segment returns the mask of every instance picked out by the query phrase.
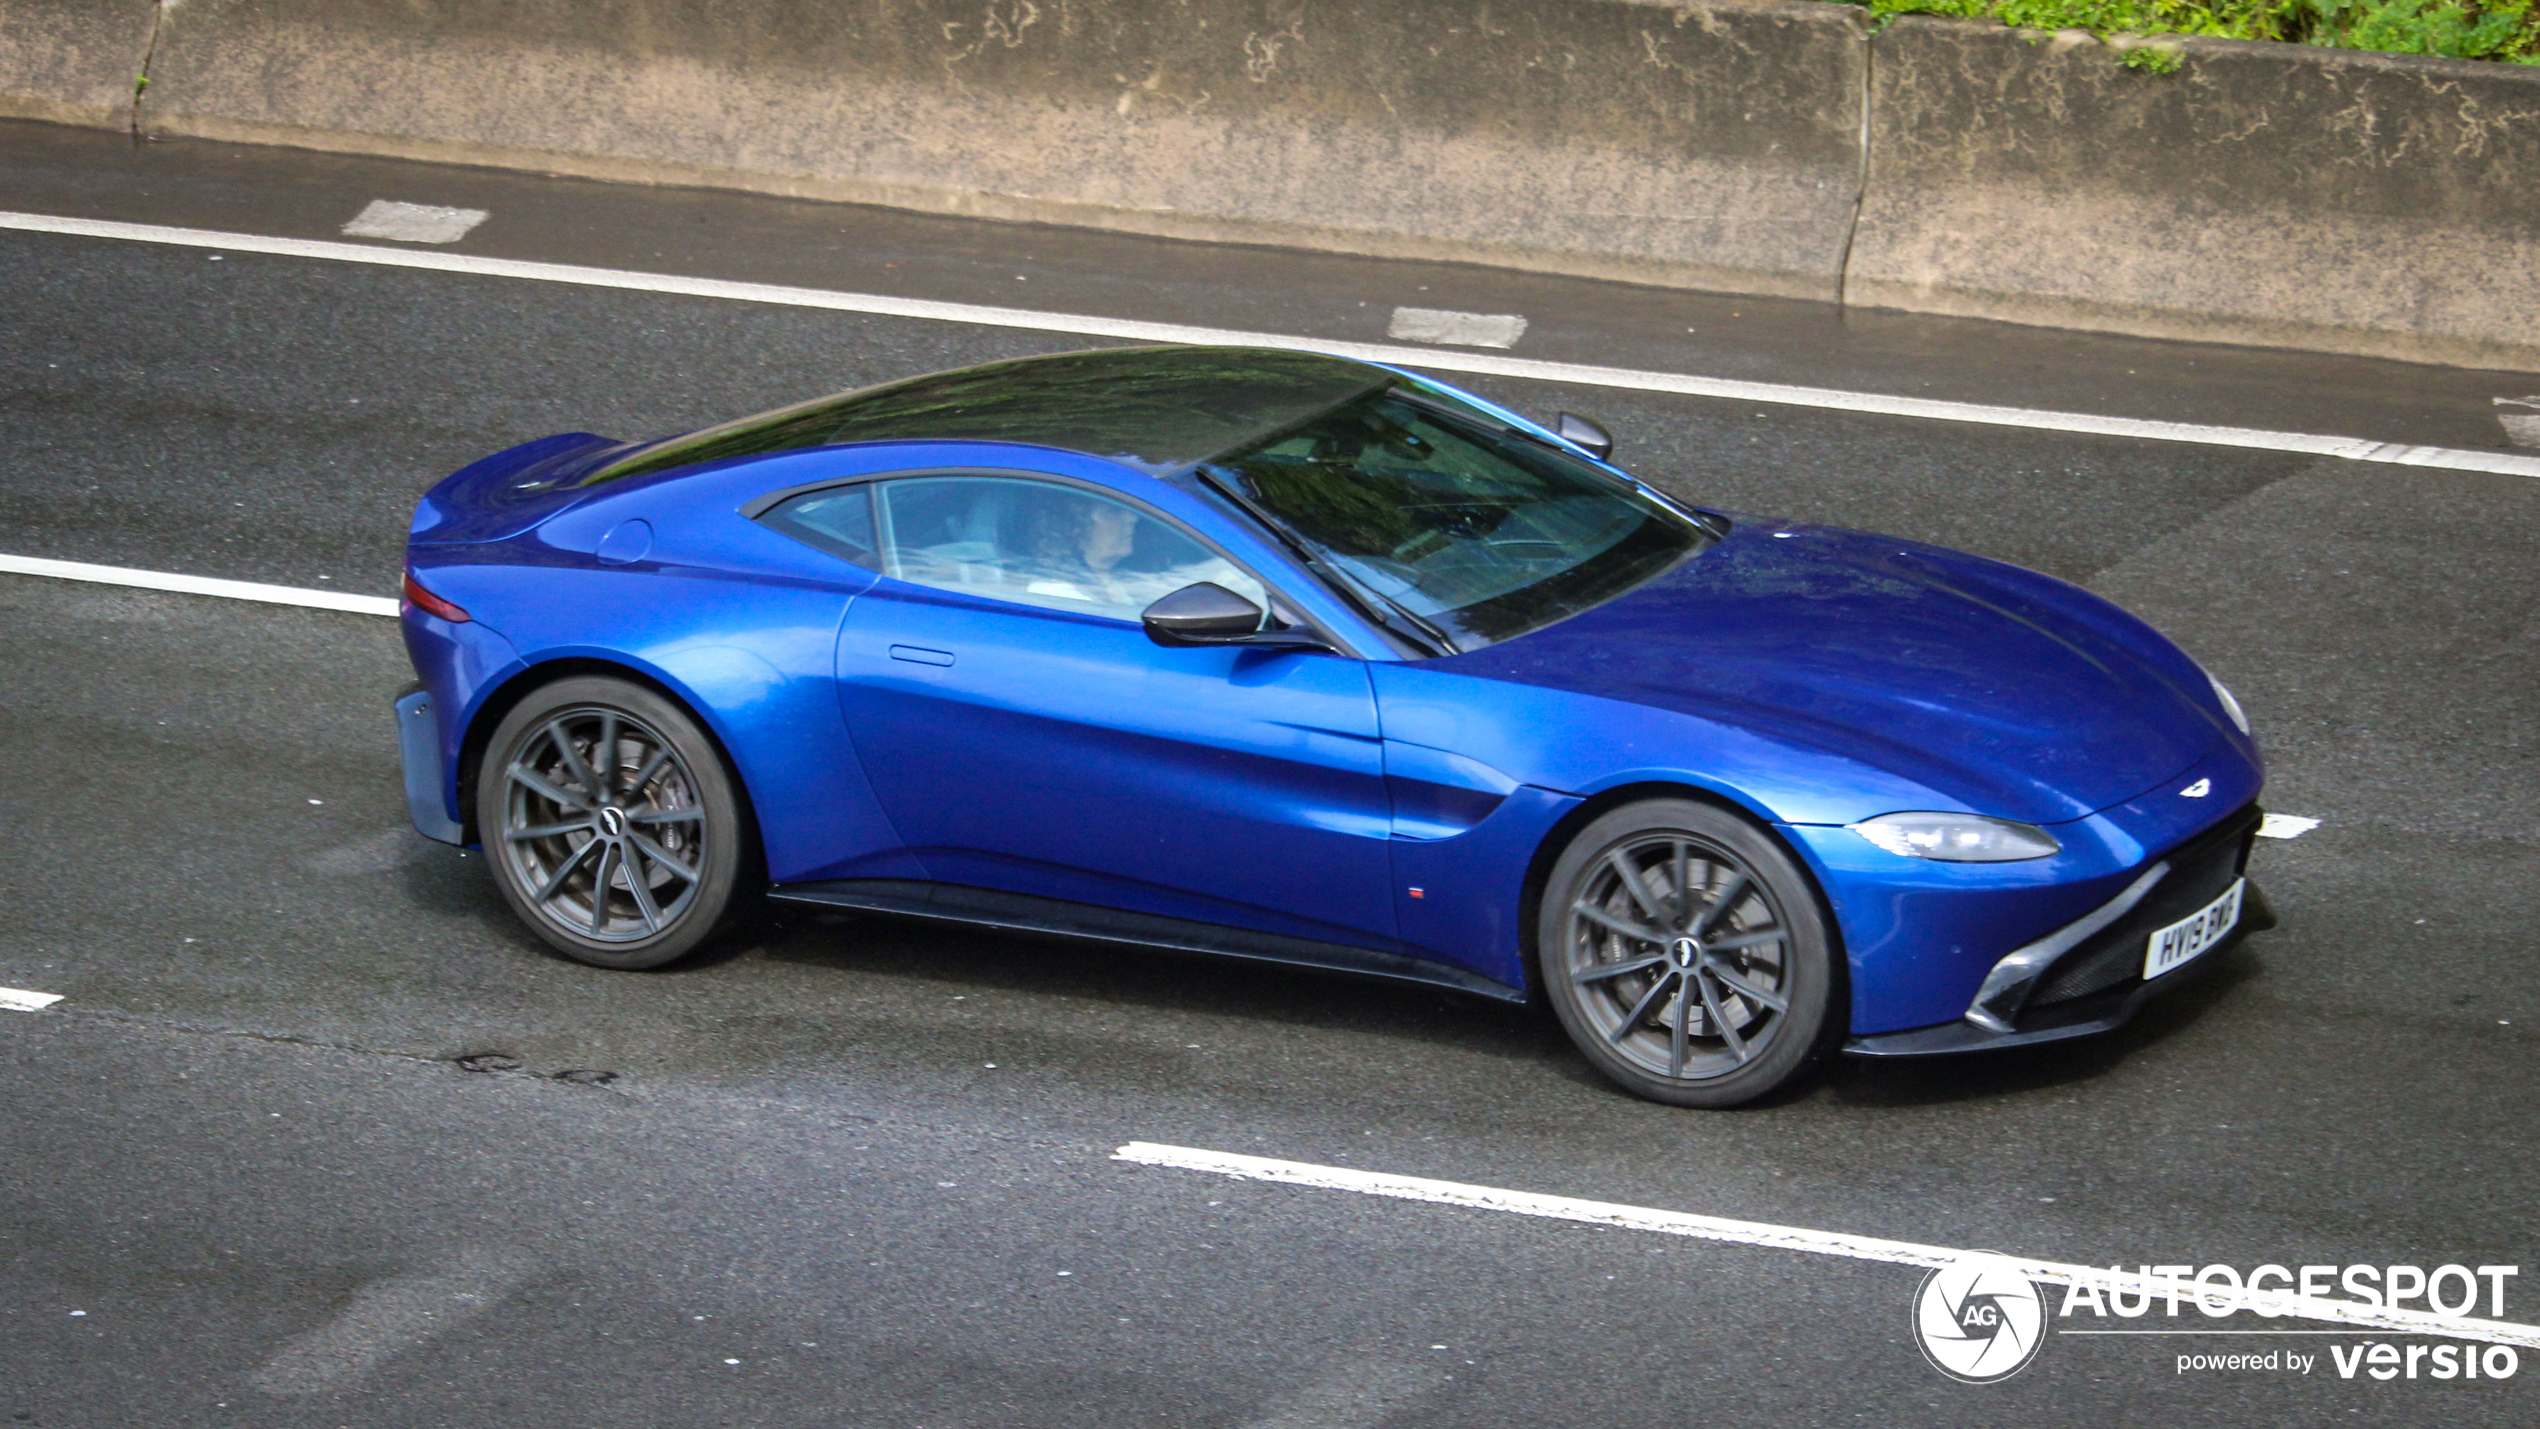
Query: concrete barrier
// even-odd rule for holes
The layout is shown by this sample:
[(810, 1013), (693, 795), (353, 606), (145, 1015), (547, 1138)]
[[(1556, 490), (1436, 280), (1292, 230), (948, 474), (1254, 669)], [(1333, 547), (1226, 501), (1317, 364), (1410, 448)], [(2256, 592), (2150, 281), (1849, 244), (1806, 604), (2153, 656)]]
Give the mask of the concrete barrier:
[(1861, 10), (1800, 0), (1397, 0), (1361, 5), (1325, 0), (248, 0), (189, 0), (167, 13), (142, 114), (149, 130), (888, 203), (918, 209), (1401, 256), (1459, 259), (1682, 286), (1833, 299), (1858, 192), (1866, 51)]
[(122, 0), (0, 0), (0, 112), (122, 125), (128, 71), (152, 54), (141, 122), (156, 132), (883, 203), (924, 210), (1499, 266), (2042, 324), (2540, 370), (2540, 69), (2223, 41), (2183, 41), (2174, 73), (2127, 69), (2112, 45), (1960, 21), (1906, 16), (1872, 38), (1857, 7), (1781, 0), (822, 0)]
[(2234, 41), (2185, 41), (2175, 73), (2125, 69), (2118, 51), (2089, 38), (1904, 17), (1874, 39), (1871, 176), (1847, 272), (1846, 301), (1856, 304), (2124, 332), (2352, 352), (2463, 365), (2540, 368), (2540, 69)]
[(0, 117), (29, 118), (100, 127), (125, 127), (133, 122), (135, 84), (147, 61), (158, 5), (155, 0), (0, 0)]

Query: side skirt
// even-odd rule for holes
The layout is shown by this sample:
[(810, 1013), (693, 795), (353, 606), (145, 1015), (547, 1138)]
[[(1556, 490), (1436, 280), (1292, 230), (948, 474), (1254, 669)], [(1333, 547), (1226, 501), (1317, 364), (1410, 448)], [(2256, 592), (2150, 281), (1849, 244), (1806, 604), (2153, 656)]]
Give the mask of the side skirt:
[(960, 885), (898, 880), (837, 880), (774, 885), (766, 895), (775, 901), (991, 929), (1004, 932), (1246, 960), (1454, 990), (1505, 1003), (1524, 1004), (1525, 992), (1438, 961), (1369, 949)]

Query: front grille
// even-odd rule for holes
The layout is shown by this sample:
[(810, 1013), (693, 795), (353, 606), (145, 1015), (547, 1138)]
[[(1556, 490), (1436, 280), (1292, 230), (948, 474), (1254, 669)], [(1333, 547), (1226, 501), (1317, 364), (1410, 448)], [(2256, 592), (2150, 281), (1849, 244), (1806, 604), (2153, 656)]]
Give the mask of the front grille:
[(2154, 931), (2183, 920), (2217, 898), (2243, 873), (2260, 814), (2254, 802), (2168, 856), (2172, 871), (2129, 913), (2071, 950), (2043, 974), (2027, 1004), (2032, 1007), (2071, 1001), (2139, 980), (2149, 937)]

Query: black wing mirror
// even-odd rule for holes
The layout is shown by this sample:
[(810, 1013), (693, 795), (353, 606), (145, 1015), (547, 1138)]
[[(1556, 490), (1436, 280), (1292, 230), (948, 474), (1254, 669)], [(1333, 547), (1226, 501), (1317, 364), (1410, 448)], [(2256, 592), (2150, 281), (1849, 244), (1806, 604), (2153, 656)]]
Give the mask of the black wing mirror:
[(1252, 645), (1331, 649), (1324, 637), (1304, 629), (1265, 631), (1263, 611), (1245, 597), (1214, 583), (1202, 582), (1187, 586), (1161, 597), (1144, 610), (1140, 621), (1150, 639), (1162, 646)]
[(1148, 635), (1158, 644), (1170, 646), (1217, 644), (1259, 632), (1263, 623), (1263, 611), (1243, 596), (1213, 583), (1203, 582), (1187, 586), (1161, 597), (1143, 611), (1141, 621)]
[(1558, 417), (1556, 431), (1561, 438), (1601, 461), (1610, 457), (1614, 444), (1612, 436), (1597, 423), (1568, 412), (1561, 412)]

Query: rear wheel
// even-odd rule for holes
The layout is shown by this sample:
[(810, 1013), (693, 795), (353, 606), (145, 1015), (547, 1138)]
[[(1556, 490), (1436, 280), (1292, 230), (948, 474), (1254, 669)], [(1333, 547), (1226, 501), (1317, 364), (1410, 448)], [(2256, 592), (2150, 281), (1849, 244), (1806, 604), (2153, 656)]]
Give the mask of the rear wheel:
[(1780, 846), (1749, 822), (1717, 807), (1686, 800), (1652, 800), (1615, 809), (1587, 825), (1560, 856), (1546, 885), (1537, 938), (1543, 987), (1565, 1030), (1599, 1072), (1640, 1096), (1681, 1106), (1727, 1107), (1754, 1100), (1788, 1083), (1818, 1060), (1830, 1038), (1829, 1017), (1838, 983), (1828, 932), (1804, 872)]
[(504, 717), (488, 744), (476, 783), (479, 834), (507, 902), (544, 940), (578, 960), (610, 969), (658, 967), (693, 951), (730, 926), (753, 899), (741, 880), (754, 861), (738, 792), (715, 746), (685, 712), (649, 688), (605, 677), (574, 677), (535, 691)]

